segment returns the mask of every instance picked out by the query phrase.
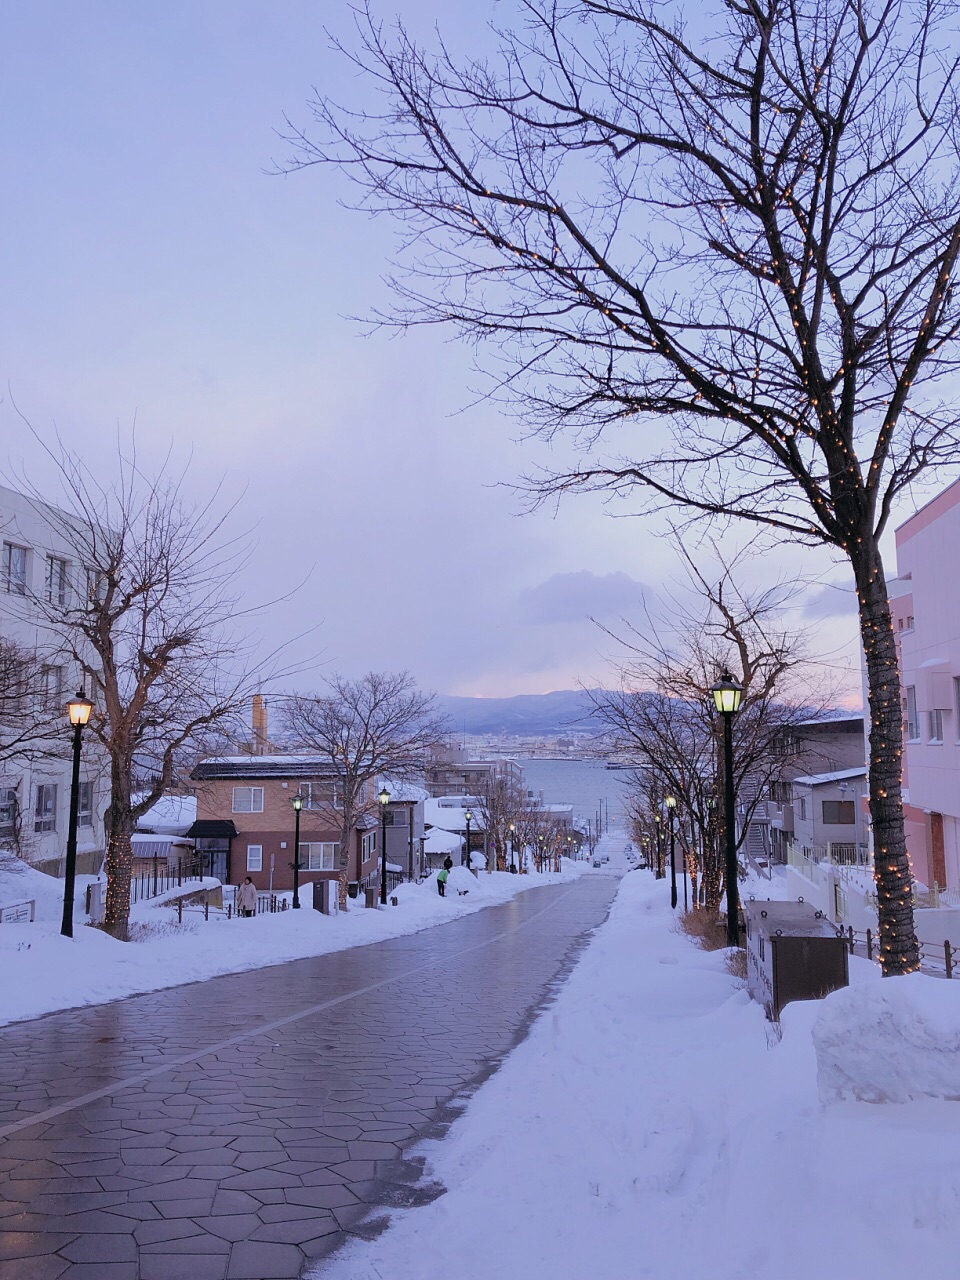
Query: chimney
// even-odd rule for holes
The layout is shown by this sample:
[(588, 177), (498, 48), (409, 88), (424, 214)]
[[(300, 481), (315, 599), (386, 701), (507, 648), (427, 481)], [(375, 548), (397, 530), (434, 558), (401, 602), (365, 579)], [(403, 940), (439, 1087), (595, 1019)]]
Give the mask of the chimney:
[(268, 748), (267, 707), (261, 694), (254, 694), (252, 701), (252, 716), (253, 754), (258, 755), (265, 754)]

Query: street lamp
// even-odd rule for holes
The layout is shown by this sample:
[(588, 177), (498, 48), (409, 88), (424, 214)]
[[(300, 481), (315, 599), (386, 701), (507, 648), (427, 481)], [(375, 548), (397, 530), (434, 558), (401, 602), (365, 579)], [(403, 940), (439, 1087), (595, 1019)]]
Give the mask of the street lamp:
[(466, 866), (468, 870), (471, 868), (471, 853), (470, 848), (471, 826), (472, 813), (468, 808), (464, 813), (466, 828)]
[(727, 906), (727, 946), (739, 946), (738, 905), (738, 868), (736, 847), (732, 733), (732, 718), (739, 712), (743, 690), (741, 685), (735, 681), (729, 672), (725, 671), (720, 679), (710, 690), (716, 710), (722, 716), (724, 732), (725, 815), (726, 861), (725, 871)]
[(82, 728), (88, 724), (93, 704), (85, 697), (82, 688), (67, 705), (68, 720), (73, 729), (73, 754), (68, 836), (66, 854), (63, 910), (61, 932), (62, 936), (73, 938), (73, 915), (76, 871), (79, 800), (79, 778)]
[(662, 843), (662, 819), (660, 813), (654, 815), (656, 838), (656, 868), (655, 879), (664, 878)]
[(387, 807), (390, 800), (390, 793), (385, 785), (378, 795), (381, 815), (381, 871), (380, 902), (382, 906), (386, 906), (387, 900), (387, 863), (386, 840), (386, 825)]
[(300, 910), (299, 887), (299, 875), (300, 865), (299, 860), (300, 838), (300, 817), (303, 804), (303, 797), (298, 793), (293, 797), (291, 802), (295, 813), (295, 830), (293, 872), (293, 898), (292, 907)]
[(678, 900), (675, 861), (675, 819), (676, 799), (672, 796), (666, 796), (665, 801), (668, 810), (669, 820), (670, 852), (671, 884), (671, 908), (676, 909)]
[(511, 822), (508, 827), (510, 835), (511, 852), (510, 869), (511, 873), (515, 873), (516, 869), (515, 862), (515, 847), (516, 837), (515, 824)]

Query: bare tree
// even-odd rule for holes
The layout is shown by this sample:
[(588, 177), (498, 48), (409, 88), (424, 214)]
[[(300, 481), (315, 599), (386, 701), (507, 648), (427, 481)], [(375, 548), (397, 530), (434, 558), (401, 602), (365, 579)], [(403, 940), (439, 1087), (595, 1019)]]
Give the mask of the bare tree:
[(592, 702), (613, 735), (615, 748), (638, 762), (634, 785), (647, 823), (662, 815), (666, 795), (673, 795), (679, 804), (676, 836), (686, 864), (702, 873), (707, 908), (718, 910), (724, 890), (723, 768), (722, 725), (706, 690), (724, 669), (734, 672), (744, 688), (742, 709), (733, 721), (735, 786), (742, 817), (736, 836), (737, 849), (742, 846), (754, 814), (802, 751), (793, 727), (830, 708), (834, 691), (819, 662), (815, 662), (783, 618), (798, 584), (749, 593), (738, 586), (737, 575), (756, 548), (750, 545), (727, 563), (718, 555), (717, 577), (712, 580), (680, 547), (690, 579), (687, 595), (675, 593), (657, 615), (648, 611), (643, 625), (618, 638), (628, 647), (619, 690), (592, 692)]
[[(960, 297), (954, 290), (960, 239), (955, 0), (714, 0), (705, 7), (637, 0), (518, 0), (523, 22), (500, 35), (499, 56), (460, 65), (444, 50), (432, 57), (398, 27), (392, 37), (363, 10), (354, 62), (365, 72), (363, 109), (352, 114), (319, 100), (312, 104), (324, 134), (318, 141), (292, 128), (293, 166), (342, 163), (366, 189), (365, 206), (406, 219), (408, 271), (391, 278), (399, 300), (393, 323), (452, 323), (469, 340), (489, 340), (533, 433), (569, 432), (585, 453), (581, 464), (531, 483), (540, 496), (594, 488), (647, 506), (678, 505), (691, 514), (743, 519), (805, 543), (825, 545), (850, 563), (858, 594), (871, 715), (870, 795), (884, 973), (907, 972), (918, 967), (901, 799), (902, 721), (896, 654), (879, 545), (894, 503), (926, 471), (958, 460), (958, 412), (946, 388), (959, 363)], [(381, 114), (370, 110), (370, 88), (381, 94)]]
[(436, 712), (434, 695), (419, 691), (409, 673), (370, 673), (354, 680), (338, 674), (328, 678), (325, 693), (291, 696), (285, 702), (283, 717), (285, 730), (294, 743), (322, 757), (337, 785), (337, 806), (341, 828), (339, 882), (340, 907), (346, 908), (350, 839), (359, 821), (376, 807), (372, 786), (378, 778), (406, 779), (421, 773), (428, 749), (439, 745), (449, 728), (445, 719)]
[(507, 866), (507, 848), (511, 838), (511, 823), (515, 834), (524, 809), (525, 796), (522, 789), (513, 778), (501, 774), (497, 774), (488, 780), (478, 800), (478, 808), (484, 831), (487, 850), (487, 871), (505, 870)]
[(82, 674), (94, 706), (88, 731), (106, 754), (110, 778), (110, 802), (105, 817), (107, 886), (104, 929), (119, 939), (127, 939), (133, 835), (137, 819), (167, 790), (187, 749), (212, 731), (225, 729), (249, 699), (254, 685), (244, 669), (249, 658), (234, 629), (245, 613), (237, 606), (236, 575), (243, 563), (243, 547), (225, 537), (215, 500), (193, 507), (184, 496), (181, 478), (164, 469), (153, 479), (143, 473), (134, 454), (119, 453), (116, 479), (102, 483), (79, 458), (62, 447), (48, 452), (58, 471), (64, 498), (59, 507), (48, 506), (36, 491), (29, 494), (81, 570), (73, 589), (44, 593), (32, 601), (52, 642)]

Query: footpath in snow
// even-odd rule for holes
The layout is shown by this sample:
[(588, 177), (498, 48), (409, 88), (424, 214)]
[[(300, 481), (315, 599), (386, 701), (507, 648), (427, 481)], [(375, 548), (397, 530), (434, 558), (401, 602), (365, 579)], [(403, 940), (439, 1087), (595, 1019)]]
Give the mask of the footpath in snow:
[[(823, 1000), (786, 1007), (781, 1037), (726, 968), (726, 952), (704, 953), (673, 927), (668, 882), (637, 871), (625, 877), (608, 922), (598, 931), (561, 993), (496, 1075), (483, 1085), (442, 1141), (423, 1144), (428, 1176), (448, 1188), (432, 1205), (394, 1214), (389, 1228), (373, 1242), (356, 1241), (310, 1274), (317, 1280), (519, 1280), (534, 1277), (567, 1280), (754, 1280), (767, 1275), (790, 1280), (901, 1280), (901, 1276), (953, 1276), (960, 1256), (960, 1102), (917, 1096), (928, 1084), (930, 1093), (960, 1098), (960, 984), (922, 976), (882, 981), (866, 961), (852, 960), (854, 985)], [(874, 1096), (884, 1104), (844, 1099)]]
[[(73, 941), (60, 936), (63, 883), (9, 859), (0, 864), (0, 901), (37, 900), (37, 920), (31, 924), (0, 924), (0, 1025), (63, 1009), (88, 1005), (216, 976), (299, 959), (371, 943), (436, 926), (509, 899), (525, 890), (575, 879), (586, 870), (586, 863), (563, 860), (561, 873), (515, 875), (453, 868), (444, 898), (438, 895), (435, 875), (420, 884), (401, 884), (394, 892), (399, 904), (374, 910), (352, 903), (349, 911), (328, 917), (312, 909), (309, 885), (301, 894), (302, 908), (243, 919), (214, 916), (205, 921), (199, 911), (186, 915), (180, 925), (171, 906), (144, 902), (133, 909), (136, 941), (121, 943), (76, 918)], [(184, 892), (220, 883), (208, 881), (184, 886)], [(88, 876), (78, 888), (78, 902), (81, 898)]]

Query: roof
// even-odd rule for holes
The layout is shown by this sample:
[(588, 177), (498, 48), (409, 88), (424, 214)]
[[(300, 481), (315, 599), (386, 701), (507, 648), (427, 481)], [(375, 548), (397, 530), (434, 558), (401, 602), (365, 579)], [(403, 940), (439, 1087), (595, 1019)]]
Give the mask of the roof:
[(432, 828), (426, 835), (424, 841), (424, 849), (427, 854), (451, 852), (461, 849), (463, 843), (463, 837), (439, 828)]
[(810, 787), (851, 780), (866, 777), (866, 766), (861, 767), (794, 778), (792, 783)]
[(378, 790), (384, 785), (390, 794), (390, 803), (417, 803), (427, 801), (430, 797), (430, 793), (424, 788), (411, 782), (392, 778), (380, 778)]
[(864, 718), (863, 712), (851, 712), (835, 711), (816, 715), (804, 720), (796, 722), (793, 728), (807, 728), (852, 723), (863, 726)]
[(328, 759), (319, 755), (292, 755), (216, 757), (200, 761), (191, 773), (191, 778), (196, 780), (219, 779), (260, 779), (277, 778), (304, 779), (337, 777), (337, 772)]
[(198, 820), (193, 823), (186, 834), (190, 838), (235, 838), (239, 834), (232, 820)]
[(160, 834), (183, 834), (196, 819), (197, 813), (197, 801), (195, 796), (186, 796), (164, 795), (136, 821), (138, 830)]

